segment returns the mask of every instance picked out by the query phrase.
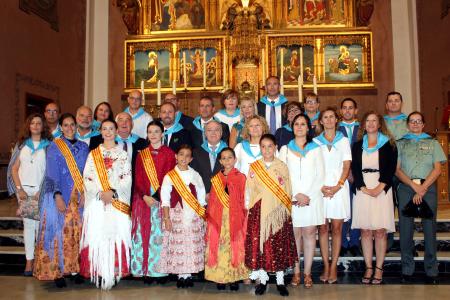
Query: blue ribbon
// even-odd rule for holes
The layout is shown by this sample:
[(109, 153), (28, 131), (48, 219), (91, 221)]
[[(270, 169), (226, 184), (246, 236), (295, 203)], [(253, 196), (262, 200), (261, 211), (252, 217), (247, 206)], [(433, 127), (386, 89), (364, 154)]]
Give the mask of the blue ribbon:
[(260, 155), (261, 157), (261, 151), (255, 156), (252, 152), (251, 150), (249, 141), (245, 140), (244, 140), (241, 142), (243, 150), (251, 157), (254, 157), (252, 158), (257, 159)]
[(385, 121), (389, 122), (387, 123), (392, 123), (394, 121), (406, 120), (407, 118), (407, 116), (403, 113), (400, 114), (394, 117), (391, 117), (387, 115), (384, 116)]
[(308, 152), (318, 147), (319, 147), (319, 145), (313, 141), (309, 143), (302, 149), (295, 143), (295, 139), (292, 139), (288, 144), (288, 149), (289, 149), (294, 152), (296, 152), (300, 154), (304, 157), (306, 156)]
[(240, 115), (240, 110), (238, 107), (232, 115), (231, 115), (227, 113), (225, 109), (222, 109), (218, 111), (218, 113), (228, 117), (231, 118), (236, 117)]
[(92, 126), (92, 130), (95, 131), (99, 131), (101, 124), (102, 123), (96, 120), (93, 120)]
[[(202, 117), (198, 116), (193, 120), (193, 125), (198, 129), (203, 132), (204, 130), (204, 129), (201, 125), (201, 118)], [(211, 119), (214, 120), (220, 123), (222, 123), (214, 117)]]
[(315, 121), (316, 120), (318, 120), (320, 114), (319, 110), (317, 113), (316, 111), (316, 114), (310, 119), (311, 123)]
[(280, 106), (289, 101), (287, 99), (284, 95), (279, 94), (279, 100), (276, 102), (272, 104), (271, 100), (269, 100), (267, 96), (263, 96), (260, 101), (265, 104), (272, 107), (273, 106), (275, 107)]
[(89, 138), (100, 135), (101, 134), (97, 131), (91, 130), (91, 132), (83, 136), (80, 135), (78, 131), (76, 132), (75, 137), (79, 140), (83, 141)]
[(118, 135), (116, 135), (115, 140), (117, 142), (122, 142), (126, 143), (128, 141), (131, 143), (135, 143), (139, 137), (140, 136), (138, 136), (134, 134), (130, 134), (127, 138), (124, 139)]
[(357, 121), (355, 121), (351, 123), (341, 122), (340, 121), (339, 126), (345, 127), (351, 129), (349, 130), (353, 130), (353, 126), (354, 127), (358, 125), (359, 125), (361, 124)]
[(377, 145), (376, 143), (375, 147), (371, 148), (368, 147), (368, 137), (366, 133), (363, 137), (363, 144), (362, 146), (363, 150), (370, 154), (376, 151), (389, 141), (389, 138), (385, 135), (379, 132), (378, 131), (377, 140)]
[(62, 132), (60, 126), (58, 125), (56, 129), (54, 129), (56, 130), (52, 132), (52, 134), (54, 138), (58, 138), (62, 136)]
[(318, 137), (315, 138), (323, 144), (328, 146), (336, 148), (335, 145), (335, 144), (343, 138), (344, 138), (344, 136), (341, 131), (336, 131), (336, 134), (334, 138), (331, 142), (326, 139), (323, 131)]
[(431, 138), (431, 136), (425, 133), (422, 133), (418, 135), (410, 132), (406, 134), (402, 137), (402, 138), (410, 140), (414, 140), (412, 141), (417, 142), (421, 140), (422, 139), (426, 139)]
[(43, 149), (47, 147), (50, 143), (47, 139), (42, 139), (36, 149), (34, 146), (34, 144), (31, 138), (29, 138), (25, 140), (24, 144), (31, 149), (31, 154), (33, 154), (37, 151), (41, 149)]
[(291, 127), (287, 124), (286, 124), (282, 127), (285, 129), (290, 132), (292, 132), (293, 131)]
[(175, 115), (175, 119), (174, 123), (179, 123), (181, 119), (182, 115), (181, 111), (177, 111)]
[(131, 114), (128, 106), (124, 111), (125, 112), (131, 115), (132, 116), (132, 120), (135, 120), (142, 116), (145, 112), (143, 108), (141, 106), (138, 111), (135, 115), (133, 115)]
[(174, 123), (174, 125), (169, 129), (164, 131), (164, 139), (165, 139), (170, 135), (174, 133), (178, 132), (183, 129), (183, 126), (179, 123)]
[(214, 152), (208, 147), (208, 142), (206, 141), (205, 140), (201, 146), (201, 147), (210, 154), (212, 154), (216, 159), (217, 157), (217, 156), (223, 149), (227, 147), (227, 144), (223, 141), (221, 140), (218, 145)]

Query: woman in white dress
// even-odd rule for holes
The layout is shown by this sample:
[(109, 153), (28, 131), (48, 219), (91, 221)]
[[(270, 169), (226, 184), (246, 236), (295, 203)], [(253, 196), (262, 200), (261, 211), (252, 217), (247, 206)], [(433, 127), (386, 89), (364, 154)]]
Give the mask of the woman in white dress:
[[(316, 144), (308, 134), (311, 129), (310, 121), (307, 115), (303, 114), (299, 114), (293, 120), (291, 126), (293, 130), (295, 138), (280, 149), (279, 159), (286, 163), (288, 167), (292, 184), (293, 205), (292, 208), (292, 218), (297, 249), (300, 258), (300, 250), (303, 249), (304, 261), (304, 284), (305, 288), (311, 288), (313, 283), (311, 275), (311, 270), (316, 243), (316, 234), (317, 226), (324, 224), (325, 220), (323, 198), (321, 189), (324, 184), (324, 165), (322, 153), (318, 144)], [(294, 275), (291, 284), (298, 285), (301, 279), (299, 261), (295, 264)]]
[[(324, 198), (325, 223), (319, 227), (319, 238), (320, 246), (324, 267), (320, 280), (331, 284), (337, 282), (337, 266), (342, 238), (342, 228), (343, 222), (347, 221), (350, 217), (350, 203), (349, 186), (347, 179), (349, 173), (351, 161), (351, 150), (349, 140), (341, 132), (337, 130), (338, 114), (334, 108), (327, 108), (320, 113), (319, 122), (323, 129), (322, 133), (313, 140), (320, 145), (324, 159), (325, 171), (325, 175), (324, 184), (321, 190)], [(331, 222), (332, 241), (331, 252), (331, 267), (329, 261), (329, 226)]]
[[(394, 209), (392, 186), (392, 181), (396, 170), (397, 160), (397, 150), (394, 139), (390, 134), (381, 115), (373, 111), (369, 111), (363, 117), (358, 135), (359, 141), (352, 146), (352, 163), (351, 167), (356, 193), (353, 204), (353, 214), (352, 228), (361, 229), (361, 242), (366, 268), (362, 283), (367, 284), (382, 284), (383, 267), (387, 243), (387, 233), (395, 232)], [(374, 240), (375, 240), (376, 261), (375, 272), (372, 267)]]
[(88, 277), (98, 286), (105, 290), (112, 288), (123, 277), (128, 276), (130, 269), (131, 230), (130, 205), (132, 179), (131, 174), (131, 166), (126, 152), (114, 142), (118, 125), (113, 121), (106, 120), (101, 123), (100, 129), (104, 142), (99, 147), (91, 151), (87, 159), (83, 175), (85, 190), (85, 205), (83, 231), (80, 243), (81, 247), (80, 256), (81, 264), (80, 268), (83, 276)]
[(236, 91), (231, 89), (224, 92), (222, 99), (222, 105), (224, 108), (218, 111), (214, 116), (217, 120), (223, 123), (227, 124), (231, 133), (233, 125), (241, 121), (241, 116), (239, 106), (238, 108), (239, 102), (239, 93)]
[(234, 150), (236, 154), (236, 168), (242, 173), (247, 176), (249, 169), (250, 164), (262, 157), (261, 154), (259, 142), (262, 135), (268, 133), (269, 129), (266, 121), (262, 116), (255, 115), (246, 122), (242, 132), (243, 141), (241, 143), (237, 144)]

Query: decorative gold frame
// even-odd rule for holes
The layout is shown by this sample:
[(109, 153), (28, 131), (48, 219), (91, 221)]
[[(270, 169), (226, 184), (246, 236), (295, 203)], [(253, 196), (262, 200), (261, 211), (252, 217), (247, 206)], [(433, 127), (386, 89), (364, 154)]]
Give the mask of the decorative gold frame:
[[(124, 92), (130, 92), (131, 90), (141, 88), (133, 84), (134, 72), (134, 55), (136, 51), (140, 51), (148, 49), (164, 49), (170, 52), (169, 64), (170, 74), (170, 81), (176, 80), (177, 85), (176, 92), (185, 92), (183, 85), (179, 83), (180, 73), (180, 58), (179, 60), (180, 49), (186, 48), (215, 48), (217, 52), (217, 65), (222, 67), (217, 68), (220, 84), (212, 86), (208, 86), (206, 90), (213, 91), (224, 90), (223, 79), (223, 64), (225, 45), (225, 36), (217, 35), (213, 36), (181, 37), (158, 37), (153, 36), (149, 38), (138, 37), (132, 40), (126, 40), (124, 44), (124, 49), (125, 53), (124, 58)], [(204, 91), (204, 87), (191, 87), (187, 86), (187, 91)], [(160, 92), (168, 92), (172, 91), (172, 87), (162, 87)], [(145, 87), (144, 92), (156, 92), (157, 88), (149, 88)], [(227, 82), (229, 77), (229, 72), (227, 72)]]
[[(270, 55), (266, 54), (266, 58), (268, 62), (269, 74), (277, 75), (276, 49), (280, 46), (301, 45), (311, 45), (314, 49), (314, 73), (317, 77), (318, 87), (374, 87), (373, 49), (372, 38), (372, 32), (368, 31), (345, 31), (341, 32), (325, 32), (303, 33), (267, 33), (266, 49), (270, 49)], [(362, 64), (364, 67), (363, 77), (361, 82), (336, 83), (325, 82), (325, 61), (324, 46), (331, 44), (360, 44), (363, 48), (363, 60)], [(284, 88), (290, 89), (299, 87), (297, 84), (285, 84)], [(305, 83), (304, 88), (313, 88), (312, 84)]]

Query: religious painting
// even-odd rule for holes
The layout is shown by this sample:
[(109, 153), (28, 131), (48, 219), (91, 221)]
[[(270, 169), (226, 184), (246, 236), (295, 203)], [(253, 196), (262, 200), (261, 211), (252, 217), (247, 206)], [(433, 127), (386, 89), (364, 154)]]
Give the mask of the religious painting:
[(170, 54), (168, 50), (162, 49), (150, 49), (148, 50), (136, 51), (134, 55), (135, 68), (134, 69), (134, 86), (140, 86), (142, 80), (145, 87), (156, 87), (158, 79), (161, 81), (161, 86), (170, 86)]
[[(277, 47), (277, 73), (281, 78), (281, 67), (283, 70), (283, 80), (286, 84), (293, 83), (297, 83), (299, 75), (300, 75), (301, 65), (303, 65), (303, 82), (312, 82), (314, 74), (314, 48), (310, 45), (306, 45), (302, 46), (293, 44), (295, 45), (281, 46)], [(303, 54), (303, 57), (300, 57), (301, 53)], [(283, 55), (283, 58), (280, 56)]]
[(362, 64), (362, 45), (342, 45), (327, 45), (324, 47), (325, 65), (325, 80), (328, 82), (349, 82), (362, 81), (363, 77), (362, 75), (364, 66)]
[(202, 86), (201, 87), (213, 86), (217, 85), (219, 72), (217, 72), (218, 65), (217, 50), (214, 48), (204, 48), (206, 49), (197, 48), (185, 49), (181, 49), (179, 56), (180, 62), (180, 69), (179, 71), (180, 77), (179, 81), (183, 86), (185, 81), (187, 86), (194, 87)]
[(152, 15), (152, 20), (151, 31), (171, 31), (186, 30), (205, 29), (205, 0), (152, 0), (151, 3), (152, 7), (151, 11)]
[(351, 26), (352, 17), (350, 14), (351, 11), (350, 6), (354, 2), (347, 0), (288, 0), (288, 17), (287, 28), (294, 28), (311, 27), (336, 26), (340, 27), (347, 26)]

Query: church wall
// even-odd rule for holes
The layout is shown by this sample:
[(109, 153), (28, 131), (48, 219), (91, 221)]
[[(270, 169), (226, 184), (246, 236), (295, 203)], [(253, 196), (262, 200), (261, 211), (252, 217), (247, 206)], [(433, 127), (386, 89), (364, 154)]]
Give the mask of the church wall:
[(0, 118), (2, 126), (0, 133), (0, 156), (2, 160), (9, 158), (10, 145), (16, 140), (17, 134), (23, 123), (25, 116), (25, 94), (30, 93), (57, 101), (62, 106), (62, 111), (73, 112), (83, 101), (84, 83), (85, 34), (86, 1), (57, 1), (57, 10), (59, 31), (53, 30), (48, 23), (33, 13), (28, 14), (19, 8), (19, 1), (0, 1), (0, 17), (1, 21), (0, 32), (2, 39), (2, 47), (0, 47), (0, 108)]
[(417, 13), (419, 52), (420, 78), (421, 110), (424, 114), (427, 122), (426, 131), (433, 131), (441, 126), (440, 124), (443, 108), (450, 104), (450, 58), (449, 60), (450, 46), (449, 30), (450, 26), (450, 10), (446, 17), (441, 18), (442, 8), (442, 1), (433, 1), (417, 0)]

